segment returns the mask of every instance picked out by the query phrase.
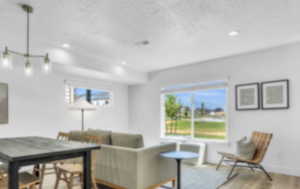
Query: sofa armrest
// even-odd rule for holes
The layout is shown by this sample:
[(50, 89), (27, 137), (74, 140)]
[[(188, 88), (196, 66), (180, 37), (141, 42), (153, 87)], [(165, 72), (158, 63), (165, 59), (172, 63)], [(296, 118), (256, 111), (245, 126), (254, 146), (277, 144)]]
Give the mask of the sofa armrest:
[(138, 187), (136, 187), (137, 173), (137, 168), (138, 154), (135, 149), (123, 147), (108, 145), (101, 145), (101, 149), (96, 152), (96, 166), (95, 173), (96, 179), (127, 188), (134, 189)]
[(163, 144), (147, 148), (143, 148), (138, 150), (139, 157), (138, 176), (138, 188), (148, 188), (155, 185), (159, 184), (171, 179), (176, 178), (176, 161), (175, 161), (171, 159), (167, 159), (160, 156), (160, 153), (169, 151), (173, 151), (176, 150), (176, 143), (170, 143), (168, 144)]
[(175, 161), (162, 158), (160, 155), (161, 152), (170, 151), (176, 150), (176, 144), (175, 143), (171, 144), (167, 144), (144, 148), (135, 149), (123, 147), (107, 145), (101, 145), (101, 150), (97, 151), (96, 156), (96, 166), (95, 175), (97, 179), (116, 185), (121, 186), (125, 188), (132, 189), (143, 189), (170, 179), (176, 177), (176, 165)]

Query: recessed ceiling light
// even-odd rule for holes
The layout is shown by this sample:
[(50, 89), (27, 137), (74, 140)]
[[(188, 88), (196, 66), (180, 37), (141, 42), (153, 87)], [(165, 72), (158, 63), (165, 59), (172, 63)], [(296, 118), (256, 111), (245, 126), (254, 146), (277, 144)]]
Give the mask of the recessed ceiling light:
[(115, 73), (119, 75), (122, 75), (124, 72), (124, 68), (121, 66), (116, 66), (114, 69)]
[(66, 43), (65, 43), (61, 45), (63, 46), (61, 47), (66, 48), (70, 48), (70, 44)]
[(122, 65), (126, 65), (128, 63), (126, 61), (122, 61), (121, 63)]
[(240, 34), (239, 31), (234, 30), (228, 33), (228, 35), (232, 37), (238, 36)]

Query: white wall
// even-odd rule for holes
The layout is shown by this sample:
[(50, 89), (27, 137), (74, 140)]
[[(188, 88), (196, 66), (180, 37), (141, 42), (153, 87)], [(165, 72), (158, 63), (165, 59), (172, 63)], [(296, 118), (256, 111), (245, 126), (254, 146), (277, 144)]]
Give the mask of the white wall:
[[(300, 101), (298, 97), (300, 96), (300, 43), (267, 50), (220, 59), (219, 59), (177, 68), (156, 72), (150, 74), (150, 82), (144, 85), (129, 86), (129, 127), (132, 132), (138, 132), (143, 133), (147, 144), (151, 144), (159, 142), (160, 138), (160, 88), (164, 86), (168, 86), (180, 83), (189, 83), (221, 79), (230, 78), (229, 85), (230, 98), (229, 107), (229, 128), (230, 144), (222, 144), (210, 143), (208, 146), (208, 161), (216, 163), (219, 158), (216, 151), (234, 151), (234, 147), (233, 142), (244, 136), (248, 136), (255, 130), (274, 133), (274, 138), (272, 142), (263, 164), (272, 171), (286, 173), (296, 175), (300, 175), (300, 152), (299, 148), (300, 140)], [(264, 81), (281, 79), (290, 78), (290, 94), (291, 106), (289, 110), (247, 111), (235, 111), (234, 96), (234, 85), (243, 83)]]
[(16, 69), (9, 71), (0, 68), (0, 82), (9, 83), (9, 124), (0, 125), (0, 137), (33, 136), (42, 136), (55, 137), (58, 131), (67, 131), (81, 128), (81, 113), (78, 111), (69, 111), (64, 100), (65, 96), (64, 95), (64, 79), (82, 81), (87, 84), (87, 86), (99, 89), (107, 89), (112, 91), (114, 95), (114, 102), (112, 107), (105, 108), (101, 108), (94, 112), (86, 112), (86, 128), (96, 128), (123, 131), (127, 131), (128, 127), (128, 86), (126, 85), (97, 80), (92, 80), (69, 75), (57, 74), (54, 73), (47, 76), (41, 75), (37, 69), (33, 76), (29, 78), (24, 75), (22, 68), (17, 66)]

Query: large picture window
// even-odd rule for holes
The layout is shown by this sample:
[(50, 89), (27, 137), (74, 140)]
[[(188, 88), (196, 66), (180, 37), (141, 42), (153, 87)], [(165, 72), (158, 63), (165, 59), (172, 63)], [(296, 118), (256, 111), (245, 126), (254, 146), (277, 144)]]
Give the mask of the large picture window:
[(170, 92), (166, 92), (162, 93), (162, 137), (175, 137), (199, 139), (204, 139), (223, 140), (227, 139), (227, 94), (227, 87), (223, 86), (222, 87), (218, 86), (219, 87), (208, 86), (210, 87), (202, 87), (189, 89), (174, 90)]

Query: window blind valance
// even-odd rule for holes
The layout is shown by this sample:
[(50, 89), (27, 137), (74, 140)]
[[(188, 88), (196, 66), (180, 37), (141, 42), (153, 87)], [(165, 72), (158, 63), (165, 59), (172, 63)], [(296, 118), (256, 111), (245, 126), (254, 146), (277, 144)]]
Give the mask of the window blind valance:
[(218, 88), (223, 88), (228, 86), (228, 81), (224, 80), (217, 80), (215, 81), (203, 82), (187, 84), (182, 84), (165, 87), (161, 88), (161, 92), (162, 94), (175, 93), (190, 91), (205, 90), (205, 89)]

